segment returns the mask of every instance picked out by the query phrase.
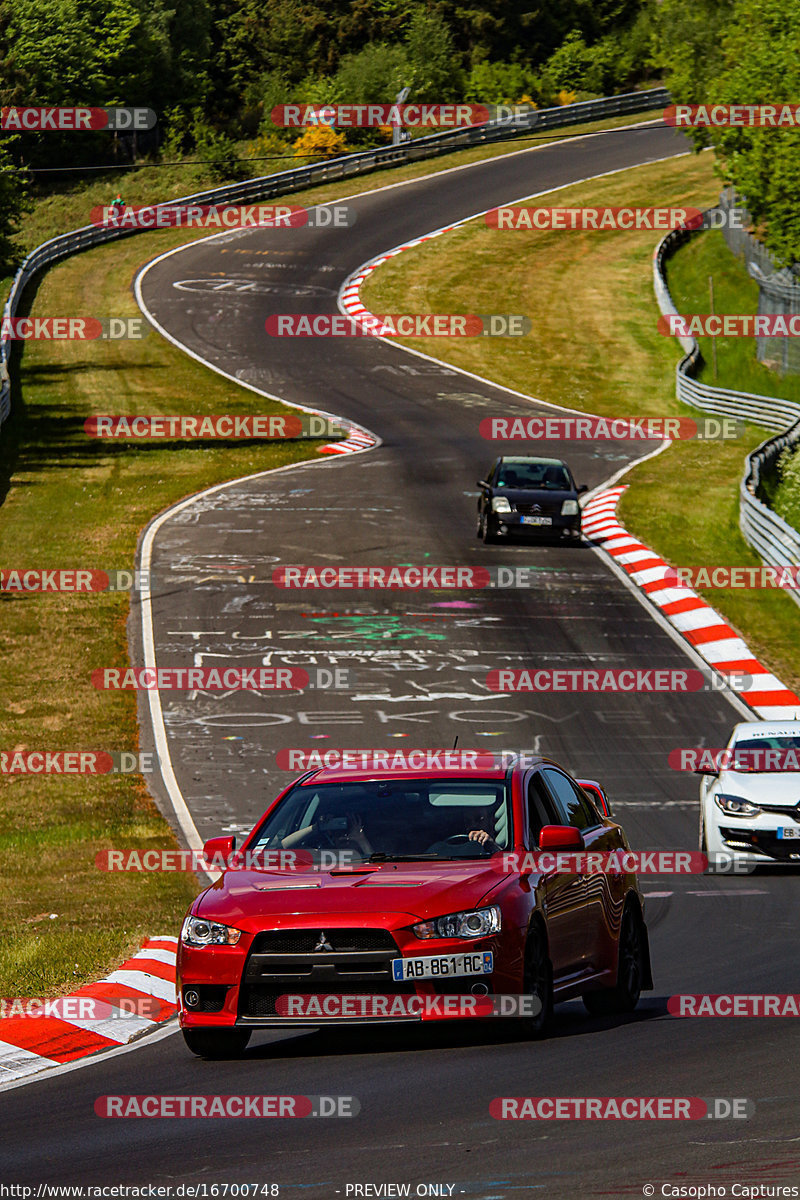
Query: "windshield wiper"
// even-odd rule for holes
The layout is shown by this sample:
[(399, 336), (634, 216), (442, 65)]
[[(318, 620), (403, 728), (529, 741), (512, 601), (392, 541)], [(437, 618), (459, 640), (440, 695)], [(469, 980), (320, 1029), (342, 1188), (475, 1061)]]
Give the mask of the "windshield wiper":
[(437, 860), (440, 856), (433, 854), (391, 854), (384, 852), (373, 852), (366, 861), (371, 862), (409, 862), (425, 860)]

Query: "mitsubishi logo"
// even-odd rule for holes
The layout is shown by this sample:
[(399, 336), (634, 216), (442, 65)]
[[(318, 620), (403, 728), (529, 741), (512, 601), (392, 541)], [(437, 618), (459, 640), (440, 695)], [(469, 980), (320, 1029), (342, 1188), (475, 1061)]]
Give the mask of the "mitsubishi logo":
[(328, 941), (324, 932), (320, 932), (318, 941), (314, 948), (314, 952), (321, 951), (334, 952), (334, 948), (329, 941)]

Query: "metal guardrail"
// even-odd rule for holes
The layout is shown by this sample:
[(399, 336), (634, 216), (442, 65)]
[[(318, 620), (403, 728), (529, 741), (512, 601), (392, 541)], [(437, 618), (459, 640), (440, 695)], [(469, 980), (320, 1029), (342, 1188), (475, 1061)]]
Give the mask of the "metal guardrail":
[[(757, 496), (763, 470), (775, 463), (783, 451), (800, 443), (800, 404), (775, 397), (734, 391), (699, 383), (693, 376), (702, 360), (699, 345), (694, 337), (678, 337), (685, 354), (676, 366), (676, 393), (679, 400), (692, 407), (726, 416), (737, 417), (780, 432), (764, 442), (746, 457), (744, 474), (740, 482), (739, 525), (745, 539), (768, 564), (779, 566), (800, 565), (800, 534)], [(665, 315), (678, 314), (664, 276), (664, 264), (673, 253), (697, 231), (674, 228), (659, 243), (653, 255), (654, 288), (660, 311)], [(800, 605), (800, 599), (794, 590), (789, 589), (789, 594)]]
[[(500, 119), (474, 126), (425, 136), (397, 146), (382, 147), (253, 179), (238, 182), (155, 205), (155, 209), (186, 205), (244, 203), (287, 194), (321, 183), (330, 182), (483, 144), (511, 139), (527, 129), (549, 130), (602, 118), (664, 107), (670, 99), (667, 89), (657, 88), (549, 109), (534, 110), (523, 120)], [(3, 311), (3, 320), (14, 317), (26, 286), (38, 271), (80, 251), (145, 230), (107, 228), (90, 225), (54, 238), (37, 247), (22, 263), (15, 277)], [(10, 412), (9, 360), (12, 343), (6, 336), (0, 336), (0, 427)]]

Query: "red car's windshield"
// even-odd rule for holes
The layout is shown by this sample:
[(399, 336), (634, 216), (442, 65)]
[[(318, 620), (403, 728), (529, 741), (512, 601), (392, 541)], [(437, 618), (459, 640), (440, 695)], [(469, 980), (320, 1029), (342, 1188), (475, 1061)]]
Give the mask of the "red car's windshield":
[[(296, 785), (262, 824), (247, 849), (259, 851), (289, 849), (315, 852), (326, 850), (348, 851), (354, 860), (439, 859), (482, 857), (509, 848), (512, 844), (511, 809), (505, 780), (480, 780), (394, 779)], [(469, 836), (476, 833), (488, 835), (484, 840)]]

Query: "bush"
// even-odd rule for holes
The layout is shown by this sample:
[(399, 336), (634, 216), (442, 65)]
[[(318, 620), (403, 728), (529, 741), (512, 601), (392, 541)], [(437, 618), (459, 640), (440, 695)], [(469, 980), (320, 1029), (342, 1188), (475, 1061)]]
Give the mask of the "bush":
[(237, 146), (227, 135), (216, 132), (201, 119), (195, 116), (193, 135), (197, 158), (207, 164), (211, 175), (214, 180), (222, 182), (240, 178), (244, 172), (238, 161)]
[(334, 91), (340, 102), (349, 104), (380, 103), (393, 103), (397, 94), (410, 82), (411, 68), (407, 52), (403, 46), (380, 43), (370, 43), (357, 53), (344, 56), (333, 79)]
[(508, 105), (512, 105), (525, 102), (538, 103), (540, 96), (537, 78), (532, 69), (521, 64), (504, 62), (482, 62), (472, 68), (466, 80), (464, 98), (469, 102)]
[(778, 486), (772, 504), (773, 510), (795, 529), (800, 530), (800, 449), (786, 449), (777, 461)]
[(320, 161), (326, 158), (339, 157), (347, 152), (346, 140), (343, 134), (334, 128), (325, 124), (308, 126), (295, 144), (294, 153), (296, 157), (304, 157), (313, 156), (311, 161)]

